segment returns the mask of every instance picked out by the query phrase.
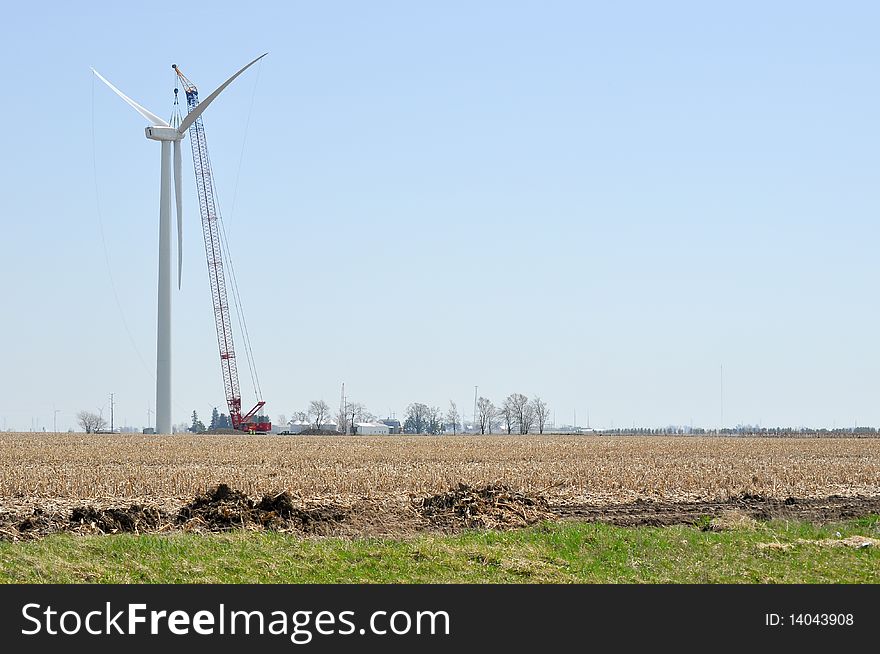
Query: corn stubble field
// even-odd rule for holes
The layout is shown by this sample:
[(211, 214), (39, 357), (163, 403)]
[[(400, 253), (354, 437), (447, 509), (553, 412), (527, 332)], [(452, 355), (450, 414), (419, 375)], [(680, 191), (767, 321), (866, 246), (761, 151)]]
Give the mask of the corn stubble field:
[[(265, 524), (281, 515), (285, 524), (317, 524), (326, 515), (335, 515), (328, 533), (399, 533), (432, 526), (518, 526), (556, 515), (638, 524), (661, 524), (692, 520), (708, 508), (735, 505), (761, 515), (771, 508), (823, 507), (860, 505), (851, 515), (880, 508), (880, 438), (779, 438), (575, 436), (370, 436), (366, 437), (186, 435), (166, 436), (2, 433), (0, 437), (0, 513), (10, 530), (26, 515), (66, 514), (73, 507), (155, 507), (167, 517), (198, 496), (225, 516), (233, 502), (242, 512), (241, 523)], [(222, 484), (238, 496), (214, 492)], [(266, 497), (261, 514), (255, 507), (259, 497)], [(106, 524), (98, 518), (80, 524)]]
[(252, 495), (286, 490), (304, 496), (379, 497), (404, 493), (422, 494), (444, 491), (461, 482), (472, 485), (503, 484), (524, 492), (540, 492), (557, 500), (624, 502), (639, 498), (672, 500), (721, 499), (745, 493), (782, 497), (812, 497), (880, 493), (880, 439), (545, 436), (371, 436), (367, 437), (287, 436), (144, 436), (140, 435), (28, 434), (0, 434), (0, 496), (34, 496), (46, 498), (188, 498), (221, 481)]

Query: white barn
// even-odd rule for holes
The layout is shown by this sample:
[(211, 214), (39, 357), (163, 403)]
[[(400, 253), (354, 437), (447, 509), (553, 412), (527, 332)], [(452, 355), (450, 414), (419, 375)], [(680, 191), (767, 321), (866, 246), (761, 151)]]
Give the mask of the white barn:
[(293, 434), (296, 434), (310, 428), (310, 424), (308, 421), (292, 420), (287, 423), (287, 427), (286, 431)]
[[(287, 423), (287, 427), (286, 431), (292, 434), (297, 434), (314, 428), (314, 425), (310, 421), (292, 420)], [(321, 425), (321, 431), (337, 431), (338, 426), (336, 420), (329, 420)]]
[(390, 433), (390, 427), (384, 423), (378, 422), (358, 422), (356, 425), (358, 435), (386, 435)]

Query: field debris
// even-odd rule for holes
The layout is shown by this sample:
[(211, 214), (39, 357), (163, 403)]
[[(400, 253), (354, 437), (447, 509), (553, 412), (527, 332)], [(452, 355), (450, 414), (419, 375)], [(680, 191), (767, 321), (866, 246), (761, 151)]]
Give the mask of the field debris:
[(475, 488), (461, 482), (454, 490), (422, 498), (415, 501), (417, 511), (434, 525), (446, 528), (464, 527), (469, 528), (498, 529), (523, 527), (555, 517), (545, 499), (539, 496), (532, 497), (512, 490), (505, 485), (491, 485)]
[(758, 543), (756, 546), (758, 550), (763, 550), (786, 551), (791, 549), (795, 546), (793, 543), (773, 542), (769, 542), (765, 543)]
[[(705, 531), (758, 530), (762, 521), (775, 519), (808, 521), (819, 525), (880, 513), (880, 496), (864, 497), (831, 496), (821, 499), (786, 499), (752, 495), (732, 497), (726, 500), (669, 502), (638, 500), (628, 503), (559, 503), (539, 493), (529, 493), (498, 482), (469, 485), (461, 482), (445, 492), (429, 494), (401, 493), (394, 495), (352, 497), (327, 493), (305, 497), (287, 490), (263, 494), (257, 499), (227, 483), (220, 483), (186, 501), (176, 498), (138, 498), (133, 502), (111, 497), (70, 500), (32, 496), (0, 497), (0, 541), (34, 540), (58, 532), (92, 535), (178, 531), (208, 533), (242, 530), (271, 530), (311, 536), (400, 538), (423, 532), (456, 532), (467, 529), (517, 529), (548, 520), (570, 520), (607, 523), (626, 527), (692, 525)], [(838, 538), (804, 543), (823, 546), (874, 547), (879, 541), (862, 537)], [(762, 549), (786, 549), (803, 543), (759, 544)]]
[[(666, 526), (678, 524), (696, 525), (706, 531), (728, 528), (748, 528), (746, 517), (758, 522), (777, 519), (809, 521), (815, 524), (826, 524), (880, 513), (880, 496), (867, 497), (834, 495), (823, 498), (797, 499), (790, 497), (783, 499), (747, 494), (743, 494), (720, 501), (682, 501), (678, 502), (637, 500), (626, 504), (561, 504), (553, 506), (559, 517), (589, 522), (601, 522), (624, 526)], [(739, 514), (740, 518), (730, 518), (731, 514)], [(741, 522), (740, 526), (733, 525), (737, 521)]]
[(845, 547), (857, 549), (880, 546), (880, 539), (856, 535), (838, 539), (832, 538), (828, 538), (817, 540), (798, 539), (798, 544), (806, 544), (815, 545), (823, 547)]
[(768, 549), (775, 550), (787, 550), (791, 549), (797, 545), (809, 545), (823, 547), (834, 547), (832, 548), (844, 547), (856, 549), (863, 549), (880, 546), (880, 539), (873, 538), (859, 535), (854, 535), (844, 538), (828, 538), (815, 540), (800, 538), (793, 542), (789, 543), (781, 543), (777, 542), (769, 543), (758, 543), (756, 547), (760, 550)]
[(758, 522), (752, 516), (740, 509), (736, 508), (731, 510), (724, 511), (709, 520), (702, 528), (703, 531), (719, 532), (737, 530), (753, 530), (758, 526)]

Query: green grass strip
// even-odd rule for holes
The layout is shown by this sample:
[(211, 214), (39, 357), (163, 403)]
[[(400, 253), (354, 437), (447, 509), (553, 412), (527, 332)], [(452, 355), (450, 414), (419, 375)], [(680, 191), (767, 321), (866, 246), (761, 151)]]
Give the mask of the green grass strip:
[[(34, 542), (0, 543), (0, 582), (9, 583), (874, 583), (880, 581), (880, 553), (877, 546), (859, 549), (799, 543), (799, 539), (814, 540), (860, 535), (880, 539), (880, 518), (876, 517), (823, 526), (793, 522), (770, 522), (719, 533), (686, 526), (629, 528), (571, 522), (548, 523), (515, 532), (474, 531), (450, 536), (423, 534), (402, 540), (368, 539), (304, 539), (294, 535), (269, 532), (243, 532), (223, 534), (187, 534), (87, 536), (59, 534)], [(765, 543), (792, 544), (787, 548), (762, 548)]]

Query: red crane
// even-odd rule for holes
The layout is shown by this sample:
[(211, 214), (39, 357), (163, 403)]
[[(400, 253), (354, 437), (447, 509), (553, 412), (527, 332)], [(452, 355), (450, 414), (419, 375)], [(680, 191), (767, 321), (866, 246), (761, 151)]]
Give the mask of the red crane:
[[(231, 424), (234, 429), (251, 433), (268, 433), (271, 429), (271, 423), (268, 418), (260, 413), (265, 403), (261, 398), (251, 410), (242, 416), (242, 405), (227, 291), (222, 242), (219, 222), (220, 216), (215, 199), (215, 190), (202, 117), (198, 116), (189, 129), (204, 238), (219, 349), (222, 374)], [(192, 112), (199, 102), (197, 87), (186, 77), (177, 66), (172, 65), (186, 94), (188, 112)], [(259, 384), (255, 381), (255, 389), (259, 396)], [(241, 318), (241, 307), (239, 303), (239, 314)]]

